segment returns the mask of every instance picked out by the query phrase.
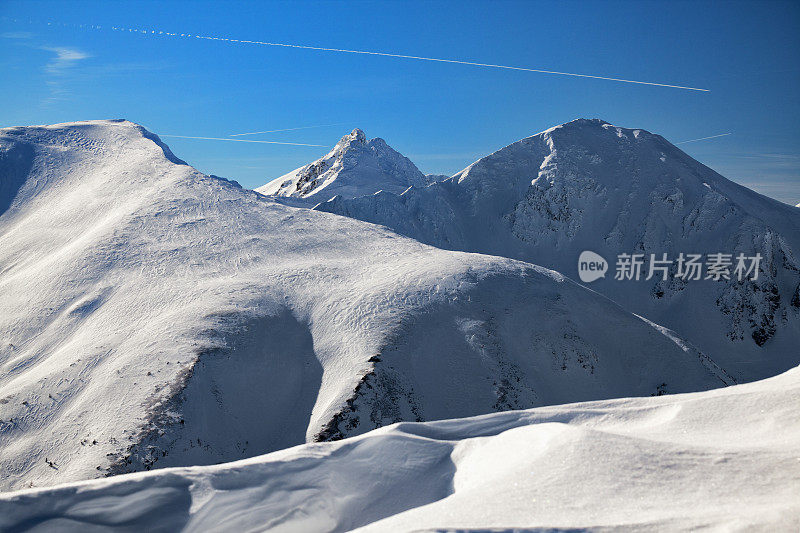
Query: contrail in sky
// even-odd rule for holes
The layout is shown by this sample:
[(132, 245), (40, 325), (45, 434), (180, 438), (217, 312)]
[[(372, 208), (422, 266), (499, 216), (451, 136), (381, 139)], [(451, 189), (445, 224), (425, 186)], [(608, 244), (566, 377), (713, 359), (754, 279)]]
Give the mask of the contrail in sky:
[(319, 125), (300, 127), (280, 129), (260, 131), (256, 132), (252, 132), (232, 134), (228, 135), (231, 137), (240, 136), (261, 134), (266, 133), (281, 132), (298, 130), (324, 127), (341, 125), (346, 123), (337, 123), (335, 124), (331, 124)]
[[(595, 79), (633, 84), (706, 92), (710, 92), (709, 89), (662, 83), (650, 82), (604, 76), (539, 69), (488, 63), (484, 63), (453, 59), (427, 57), (376, 51), (355, 50), (351, 49), (313, 46), (300, 44), (238, 39), (183, 33), (114, 26), (109, 27), (114, 31), (143, 34), (208, 40), (242, 44), (300, 49), (318, 51), (368, 55), (465, 65), (489, 68), (531, 72), (545, 74)], [(81, 25), (68, 25), (82, 28), (103, 29), (103, 26), (83, 24)], [(48, 22), (48, 25), (56, 24), (66, 26), (68, 24)]]
[(730, 135), (733, 133), (724, 133), (722, 134), (714, 135), (706, 137), (699, 138), (682, 141), (674, 143), (675, 144), (681, 144), (699, 141), (716, 138)]
[(276, 144), (281, 145), (306, 146), (317, 147), (325, 147), (325, 145), (299, 143), (285, 142), (254, 140), (249, 140), (225, 138), (202, 137), (196, 136), (170, 135), (164, 134), (159, 134), (159, 137), (181, 138), (186, 139), (215, 140), (214, 141), (240, 142), (251, 143)]

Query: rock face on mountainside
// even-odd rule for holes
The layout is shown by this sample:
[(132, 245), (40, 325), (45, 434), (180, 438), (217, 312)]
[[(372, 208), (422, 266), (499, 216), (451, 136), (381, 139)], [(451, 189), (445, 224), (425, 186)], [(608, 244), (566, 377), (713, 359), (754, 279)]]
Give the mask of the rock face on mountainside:
[[(387, 226), (402, 234), (441, 248), (500, 255), (546, 266), (578, 280), (578, 257), (585, 249), (601, 255), (608, 262), (608, 274), (590, 285), (627, 309), (678, 332), (744, 381), (770, 376), (800, 363), (800, 212), (795, 208), (770, 199), (730, 181), (696, 161), (658, 135), (643, 130), (616, 127), (603, 121), (579, 119), (517, 142), (479, 160), (451, 178), (398, 193), (387, 192), (356, 199), (336, 198), (315, 208)], [(731, 254), (730, 279), (710, 280), (677, 278), (679, 254), (702, 254), (701, 262), (708, 262), (710, 254)], [(615, 280), (615, 270), (619, 254), (641, 254), (644, 261), (640, 280)], [(756, 281), (749, 275), (740, 280), (734, 273), (738, 254), (748, 257), (762, 256)], [(650, 258), (669, 260), (666, 280), (659, 269), (649, 281)]]
[(508, 259), (436, 249), (371, 224), (307, 209), (291, 208), (224, 180), (203, 175), (176, 158), (156, 136), (127, 121), (97, 121), (0, 130), (0, 175), (3, 179), (0, 220), (0, 454), (3, 458), (2, 489), (37, 486), (157, 467), (216, 463), (248, 457), (313, 440), (337, 439), (397, 421), (458, 417), (570, 401), (703, 390), (733, 383), (721, 368), (672, 333), (628, 313), (609, 300), (549, 270)]
[(327, 155), (303, 167), (299, 168), (256, 189), (261, 194), (307, 199), (317, 202), (325, 201), (337, 196), (348, 198), (370, 195), (382, 190), (399, 194), (412, 185), (422, 186), (442, 177), (423, 175), (411, 161), (393, 149), (382, 139), (378, 138), (367, 140), (366, 135), (359, 129), (355, 129), (349, 134), (344, 136)]

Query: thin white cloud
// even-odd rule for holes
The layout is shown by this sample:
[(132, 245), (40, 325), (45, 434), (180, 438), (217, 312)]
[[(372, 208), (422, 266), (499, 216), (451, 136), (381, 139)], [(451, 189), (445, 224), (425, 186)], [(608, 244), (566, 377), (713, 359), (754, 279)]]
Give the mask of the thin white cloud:
[(42, 47), (41, 49), (54, 53), (56, 55), (45, 66), (45, 70), (52, 74), (61, 74), (66, 70), (76, 65), (78, 61), (91, 57), (87, 54), (77, 49), (64, 47)]
[(356, 50), (325, 47), (319, 47), (287, 43), (278, 43), (261, 41), (243, 40), (195, 35), (195, 38), (266, 46), (291, 48), (330, 52), (370, 55), (405, 59), (429, 61), (499, 69), (522, 71), (555, 75), (595, 79), (633, 84), (637, 84), (706, 92), (711, 92), (708, 89), (661, 83), (634, 80), (603, 76), (530, 68), (452, 59), (436, 58), (384, 52)]
[(442, 153), (416, 153), (406, 154), (406, 156), (413, 161), (426, 161), (449, 160), (459, 160), (464, 159), (475, 160), (485, 155), (483, 152), (477, 151), (473, 152), (464, 152)]
[(694, 142), (711, 139), (727, 136), (732, 135), (732, 133), (725, 133), (721, 134), (715, 135), (705, 137), (687, 140), (676, 142), (673, 144), (681, 144)]
[(279, 132), (292, 131), (306, 129), (336, 126), (346, 124), (344, 123), (337, 123), (333, 124), (329, 124), (309, 126), (288, 128), (283, 129), (267, 130), (263, 131), (242, 133), (232, 134), (229, 135), (230, 137), (252, 135)]
[(65, 47), (40, 47), (40, 49), (53, 53), (55, 55), (44, 65), (43, 70), (47, 77), (45, 82), (50, 89), (50, 96), (45, 99), (42, 103), (46, 105), (65, 99), (69, 94), (64, 85), (67, 76), (80, 61), (90, 57), (90, 55), (82, 51), (75, 48)]
[(325, 145), (300, 143), (284, 142), (240, 139), (222, 138), (191, 136), (175, 135), (159, 134), (160, 137), (165, 137), (189, 139), (205, 140), (252, 143), (273, 144), (283, 145), (302, 146), (321, 147), (325, 147)]
[[(111, 30), (119, 32), (132, 33), (154, 37), (169, 37), (218, 41), (239, 44), (289, 48), (328, 52), (379, 56), (403, 59), (455, 64), (487, 68), (511, 70), (554, 75), (594, 79), (625, 83), (705, 92), (709, 92), (709, 89), (681, 85), (643, 81), (606, 76), (558, 71), (462, 60), (419, 56), (378, 51), (356, 50), (344, 48), (322, 47), (299, 44), (237, 39), (233, 38), (201, 35), (188, 33), (170, 32), (161, 30), (111, 26)], [(101, 30), (102, 26), (90, 25), (79, 25), (83, 29)]]
[(16, 32), (7, 32), (0, 34), (0, 37), (8, 39), (16, 39), (25, 40), (33, 38), (33, 33), (29, 32), (21, 31)]

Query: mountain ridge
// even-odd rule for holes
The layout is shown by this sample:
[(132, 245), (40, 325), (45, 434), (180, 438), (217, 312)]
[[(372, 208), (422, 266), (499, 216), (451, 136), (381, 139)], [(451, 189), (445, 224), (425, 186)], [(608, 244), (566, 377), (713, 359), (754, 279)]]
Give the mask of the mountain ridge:
[[(476, 161), (454, 176), (423, 187), (413, 187), (400, 194), (382, 192), (364, 198), (334, 198), (314, 208), (390, 227), (401, 234), (441, 248), (505, 256), (541, 265), (575, 277), (578, 255), (584, 250), (595, 250), (611, 262), (621, 253), (677, 257), (679, 253), (761, 254), (764, 258), (757, 282), (710, 284), (701, 280), (690, 287), (673, 279), (662, 282), (616, 282), (607, 276), (591, 285), (633, 312), (671, 328), (720, 361), (744, 381), (763, 378), (789, 368), (798, 362), (791, 348), (800, 342), (800, 310), (793, 297), (800, 287), (800, 217), (795, 209), (734, 183), (696, 161), (661, 137), (641, 129), (620, 128), (598, 119), (578, 119), (508, 145)], [(696, 325), (709, 322), (710, 330)]]
[[(23, 181), (0, 220), (0, 448), (7, 473), (3, 490), (154, 468), (214, 463), (247, 457), (313, 440), (349, 436), (397, 421), (463, 416), (567, 401), (709, 389), (731, 383), (703, 354), (552, 270), (504, 258), (436, 249), (374, 225), (313, 210), (287, 207), (270, 198), (171, 161), (158, 143), (132, 123), (100, 121), (39, 128), (0, 130), (0, 173), (19, 167)], [(627, 333), (621, 341), (614, 332), (621, 328)], [(31, 156), (26, 162), (8, 153)]]

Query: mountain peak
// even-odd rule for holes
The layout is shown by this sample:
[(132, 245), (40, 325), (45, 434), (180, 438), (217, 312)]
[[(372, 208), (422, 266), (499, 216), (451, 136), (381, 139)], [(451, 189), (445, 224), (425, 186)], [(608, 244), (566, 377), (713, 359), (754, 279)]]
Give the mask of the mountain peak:
[(615, 127), (610, 123), (602, 119), (596, 118), (577, 118), (559, 125), (553, 126), (533, 136), (534, 137), (546, 134), (551, 133), (557, 130), (561, 130), (572, 131), (588, 129), (595, 127), (605, 128), (606, 127)]
[[(649, 319), (670, 328), (744, 379), (759, 379), (797, 363), (785, 355), (796, 333), (783, 317), (798, 316), (798, 259), (800, 247), (800, 214), (797, 209), (760, 195), (727, 179), (697, 161), (661, 136), (638, 128), (623, 128), (598, 119), (577, 119), (516, 142), (482, 158), (450, 178), (397, 196), (385, 195), (350, 200), (336, 199), (317, 208), (389, 227), (402, 234), (438, 247), (503, 256), (535, 263), (561, 272), (576, 273), (575, 260), (587, 249), (611, 260), (621, 254), (641, 253), (644, 258), (678, 257), (680, 253), (725, 254), (753, 257), (757, 254), (764, 258), (758, 279), (742, 280), (731, 276), (726, 282), (688, 285), (685, 279), (670, 277), (639, 283), (618, 283), (614, 276), (599, 280), (592, 287), (631, 309), (646, 310)], [(759, 361), (758, 368), (742, 361)]]
[(365, 133), (360, 128), (355, 128), (348, 134), (342, 137), (339, 142), (335, 145), (334, 150), (344, 151), (348, 149), (352, 146), (363, 146), (368, 142)]
[(357, 141), (362, 144), (366, 143), (366, 136), (362, 129), (354, 128), (349, 135), (345, 136), (345, 138), (349, 138), (353, 140)]
[(309, 198), (317, 202), (327, 201), (335, 196), (350, 198), (371, 195), (381, 191), (400, 193), (414, 185), (426, 185), (428, 180), (411, 161), (392, 148), (381, 138), (368, 139), (362, 129), (355, 128), (348, 134), (342, 137), (330, 152), (321, 158), (274, 180), (255, 190), (263, 194), (299, 198)]
[(618, 126), (599, 118), (578, 118), (560, 125), (552, 127), (534, 136), (546, 136), (556, 134), (567, 134), (574, 137), (569, 137), (576, 142), (582, 143), (587, 141), (589, 137), (601, 135), (611, 132), (616, 137), (620, 139), (636, 140), (647, 137), (652, 138), (653, 134), (641, 128), (626, 128)]
[(612, 125), (609, 122), (599, 118), (578, 118), (567, 122), (558, 127), (581, 126), (597, 126)]

